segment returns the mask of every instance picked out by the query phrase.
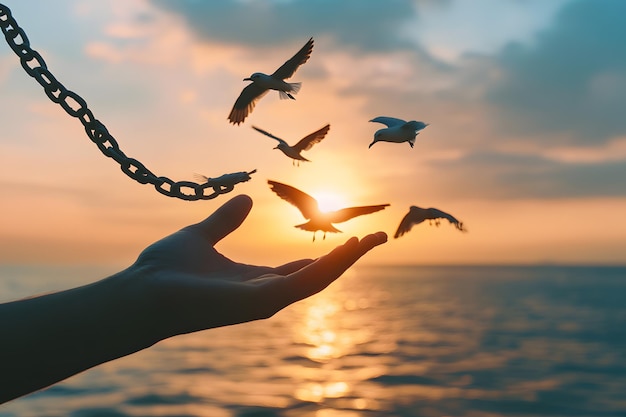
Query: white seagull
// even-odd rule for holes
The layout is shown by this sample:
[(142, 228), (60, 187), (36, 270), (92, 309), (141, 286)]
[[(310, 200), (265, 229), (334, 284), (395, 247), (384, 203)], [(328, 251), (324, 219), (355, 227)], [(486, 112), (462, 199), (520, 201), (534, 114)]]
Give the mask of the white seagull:
[(301, 152), (311, 149), (312, 146), (318, 143), (323, 139), (324, 139), (330, 128), (330, 124), (328, 124), (303, 138), (291, 147), (286, 141), (266, 131), (255, 126), (252, 126), (254, 129), (263, 134), (278, 141), (280, 143), (273, 149), (279, 149), (288, 157), (293, 159), (292, 163), (293, 165), (297, 164), (299, 166), (300, 161), (304, 161), (311, 162), (302, 156)]
[(409, 121), (407, 122), (401, 119), (390, 117), (380, 116), (369, 121), (384, 124), (388, 127), (376, 131), (374, 137), (374, 141), (367, 147), (370, 148), (377, 142), (381, 141), (397, 143), (408, 142), (411, 147), (414, 148), (415, 139), (420, 130), (424, 129), (429, 124), (419, 121)]
[(229, 121), (234, 124), (238, 125), (243, 122), (248, 115), (254, 109), (256, 102), (266, 94), (270, 90), (278, 90), (280, 99), (295, 99), (291, 93), (295, 94), (300, 90), (301, 82), (289, 83), (283, 80), (291, 77), (299, 67), (307, 61), (312, 53), (314, 41), (311, 37), (307, 42), (292, 58), (287, 61), (271, 75), (258, 72), (253, 73), (250, 77), (244, 78), (243, 81), (253, 81), (243, 89), (236, 101), (228, 117)]
[(313, 232), (313, 241), (315, 241), (315, 232), (319, 230), (324, 232), (323, 239), (325, 239), (327, 232), (341, 232), (331, 224), (344, 222), (358, 216), (368, 214), (382, 210), (390, 204), (386, 204), (354, 207), (346, 208), (330, 212), (321, 212), (319, 208), (317, 200), (304, 192), (285, 184), (270, 180), (267, 181), (271, 189), (281, 198), (292, 204), (299, 209), (304, 218), (310, 221), (293, 227)]
[(421, 223), (428, 219), (431, 225), (433, 221), (436, 226), (440, 226), (440, 219), (446, 219), (458, 229), (463, 232), (467, 232), (466, 227), (465, 229), (462, 222), (461, 222), (451, 215), (436, 208), (423, 208), (415, 206), (411, 206), (409, 211), (402, 219), (393, 238), (397, 238), (410, 231), (413, 225)]

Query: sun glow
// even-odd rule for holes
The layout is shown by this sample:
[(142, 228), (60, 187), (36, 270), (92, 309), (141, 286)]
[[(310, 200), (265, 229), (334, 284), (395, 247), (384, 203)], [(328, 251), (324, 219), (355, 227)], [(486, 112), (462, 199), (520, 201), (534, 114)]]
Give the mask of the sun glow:
[(335, 211), (344, 208), (351, 206), (342, 196), (332, 192), (322, 191), (320, 192), (315, 192), (313, 195), (318, 202), (319, 209), (323, 212)]

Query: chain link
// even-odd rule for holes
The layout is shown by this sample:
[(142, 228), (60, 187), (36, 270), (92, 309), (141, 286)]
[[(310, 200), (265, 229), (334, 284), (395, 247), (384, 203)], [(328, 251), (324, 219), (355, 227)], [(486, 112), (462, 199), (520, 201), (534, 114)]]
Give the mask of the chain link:
[(126, 156), (115, 139), (108, 131), (104, 124), (95, 118), (84, 99), (76, 93), (65, 88), (48, 69), (43, 57), (36, 51), (31, 48), (27, 35), (14, 19), (8, 7), (0, 3), (0, 27), (9, 46), (20, 59), (23, 69), (41, 85), (50, 100), (60, 105), (68, 115), (78, 119), (84, 127), (87, 135), (97, 146), (104, 155), (115, 160), (126, 175), (142, 184), (152, 184), (158, 192), (169, 197), (190, 201), (213, 199), (218, 196), (232, 191), (237, 183), (248, 181), (256, 170), (226, 174), (215, 178), (207, 178), (205, 183), (197, 183), (189, 181), (180, 181), (176, 182), (166, 177), (158, 177), (154, 174), (139, 161)]

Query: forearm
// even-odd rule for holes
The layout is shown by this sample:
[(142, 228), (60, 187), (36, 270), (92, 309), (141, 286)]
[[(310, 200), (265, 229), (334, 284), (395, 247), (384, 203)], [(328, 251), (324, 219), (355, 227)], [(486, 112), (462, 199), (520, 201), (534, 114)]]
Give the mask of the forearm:
[(89, 285), (61, 292), (13, 302), (0, 305), (0, 403), (40, 389), (97, 365), (132, 353), (147, 347), (156, 342), (151, 326), (149, 297), (144, 294), (139, 273), (131, 268), (110, 277)]

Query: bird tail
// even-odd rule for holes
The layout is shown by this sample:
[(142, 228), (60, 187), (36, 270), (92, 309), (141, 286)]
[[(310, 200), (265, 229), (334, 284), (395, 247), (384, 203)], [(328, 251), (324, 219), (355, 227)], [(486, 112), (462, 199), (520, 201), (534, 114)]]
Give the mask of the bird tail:
[(314, 225), (310, 221), (305, 223), (294, 226), (294, 227), (307, 231), (311, 231), (315, 232), (316, 230), (320, 230), (324, 232), (338, 233), (342, 233), (342, 231), (336, 228), (333, 225), (329, 224), (324, 226), (326, 227), (319, 228)]
[(300, 91), (301, 87), (301, 82), (296, 82), (294, 83), (288, 83), (290, 88), (288, 91), (279, 91), (279, 95), (280, 99), (291, 99), (295, 100), (295, 97), (291, 93), (296, 94)]
[(291, 90), (289, 90), (295, 94), (296, 94), (300, 91), (302, 82), (296, 82), (294, 83), (289, 83)]
[(208, 181), (210, 178), (204, 175), (198, 173), (194, 173), (194, 178), (198, 181), (208, 182)]

